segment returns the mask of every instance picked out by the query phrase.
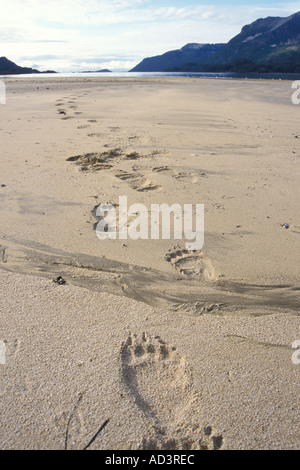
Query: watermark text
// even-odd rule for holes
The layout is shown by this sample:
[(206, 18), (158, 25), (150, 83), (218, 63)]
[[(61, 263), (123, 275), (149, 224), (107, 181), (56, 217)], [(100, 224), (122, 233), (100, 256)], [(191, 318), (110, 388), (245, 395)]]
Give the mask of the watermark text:
[(0, 80), (0, 105), (5, 105), (6, 103), (6, 86), (4, 82)]
[(119, 196), (118, 214), (115, 206), (111, 204), (100, 204), (96, 210), (96, 217), (101, 219), (96, 227), (96, 231), (97, 237), (101, 240), (109, 239), (114, 240), (140, 239), (145, 240), (157, 240), (161, 239), (166, 240), (170, 240), (173, 235), (174, 240), (188, 240), (186, 243), (186, 249), (191, 250), (201, 250), (204, 244), (204, 204), (185, 204), (182, 206), (179, 204), (174, 204), (170, 206), (167, 204), (151, 204), (150, 214), (146, 205), (137, 203), (128, 207), (128, 203), (127, 196)]
[(299, 105), (300, 103), (300, 81), (298, 80), (299, 81), (294, 81), (292, 84), (292, 88), (295, 89), (295, 90), (292, 95), (292, 103), (295, 105)]
[(300, 365), (300, 340), (298, 340), (293, 342), (292, 347), (292, 348), (297, 350), (292, 354), (292, 361), (294, 365)]
[(0, 340), (0, 365), (5, 365), (6, 363), (6, 346), (4, 342)]

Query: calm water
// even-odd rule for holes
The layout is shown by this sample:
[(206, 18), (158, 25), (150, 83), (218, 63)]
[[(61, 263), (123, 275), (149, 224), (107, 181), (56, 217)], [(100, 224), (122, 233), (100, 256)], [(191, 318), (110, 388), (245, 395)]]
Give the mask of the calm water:
[(88, 78), (89, 77), (129, 77), (133, 78), (136, 77), (189, 77), (208, 78), (231, 79), (258, 79), (281, 80), (292, 80), (290, 81), (300, 80), (300, 74), (269, 73), (263, 74), (250, 73), (246, 74), (236, 73), (207, 73), (179, 72), (113, 72), (111, 73), (68, 73), (46, 74), (34, 74), (10, 75), (0, 76), (4, 78), (16, 78), (20, 79), (33, 78), (53, 78), (76, 77)]

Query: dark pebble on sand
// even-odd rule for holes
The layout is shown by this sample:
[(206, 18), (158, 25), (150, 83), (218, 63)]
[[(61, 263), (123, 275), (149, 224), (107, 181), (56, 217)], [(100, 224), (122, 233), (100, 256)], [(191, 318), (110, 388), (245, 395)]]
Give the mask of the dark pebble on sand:
[(66, 284), (66, 281), (60, 276), (57, 277), (57, 278), (52, 281), (56, 283), (58, 283), (56, 284), (62, 285)]

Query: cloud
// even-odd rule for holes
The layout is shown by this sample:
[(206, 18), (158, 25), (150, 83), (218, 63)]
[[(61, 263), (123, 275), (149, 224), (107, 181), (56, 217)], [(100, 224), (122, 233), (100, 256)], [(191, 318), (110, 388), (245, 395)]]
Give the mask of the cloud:
[(130, 69), (146, 56), (156, 55), (170, 50), (179, 48), (189, 42), (226, 42), (241, 31), (242, 26), (250, 23), (259, 17), (270, 16), (286, 16), (300, 10), (300, 2), (265, 3), (265, 7), (262, 3), (242, 4), (235, 8), (229, 7), (226, 3), (218, 4), (210, 3), (200, 4), (194, 0), (167, 0), (163, 2), (156, 0), (15, 0), (1, 0), (0, 32), (1, 36), (1, 55), (5, 55), (21, 65), (31, 66), (39, 63), (42, 69), (54, 69), (60, 71), (69, 71), (76, 66), (78, 71), (91, 64), (97, 68)]
[[(34, 32), (45, 35), (52, 31), (71, 29), (82, 29), (88, 27), (99, 27), (105, 25), (144, 23), (169, 21), (190, 20), (197, 21), (222, 18), (225, 13), (228, 18), (239, 18), (257, 10), (263, 11), (264, 7), (241, 5), (236, 9), (213, 4), (199, 5), (192, 4), (185, 6), (186, 2), (182, 1), (182, 6), (173, 6), (171, 0), (166, 2), (167, 6), (157, 6), (157, 2), (141, 0), (65, 0), (16, 0), (1, 0), (1, 23), (9, 27), (14, 27), (30, 34)], [(274, 6), (273, 11), (286, 11), (287, 8)], [(19, 10), (20, 15), (16, 14)]]

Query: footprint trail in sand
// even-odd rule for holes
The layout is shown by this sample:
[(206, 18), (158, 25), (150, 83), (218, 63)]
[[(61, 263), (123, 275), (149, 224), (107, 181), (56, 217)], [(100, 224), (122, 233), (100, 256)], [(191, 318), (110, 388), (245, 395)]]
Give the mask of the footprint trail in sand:
[(122, 380), (127, 391), (152, 425), (152, 433), (142, 439), (141, 449), (199, 449), (203, 450), (214, 449), (221, 449), (223, 445), (223, 436), (215, 434), (211, 426), (201, 427), (197, 421), (197, 410), (201, 403), (200, 397), (194, 387), (191, 372), (184, 357), (178, 354), (175, 347), (170, 347), (159, 336), (153, 338), (145, 332), (139, 337), (131, 333), (121, 348)]

